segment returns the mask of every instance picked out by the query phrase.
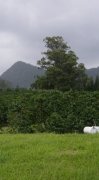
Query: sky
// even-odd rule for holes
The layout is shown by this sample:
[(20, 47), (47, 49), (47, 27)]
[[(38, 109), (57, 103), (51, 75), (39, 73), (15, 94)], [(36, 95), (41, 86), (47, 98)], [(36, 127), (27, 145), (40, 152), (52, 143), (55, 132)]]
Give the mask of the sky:
[(6, 70), (17, 61), (23, 61), (35, 65), (37, 64), (37, 60), (41, 59), (42, 55), (41, 53), (45, 50), (43, 39), (47, 36), (62, 36), (64, 40), (71, 48), (76, 54), (79, 58), (78, 63), (84, 63), (86, 68), (96, 67), (99, 66), (99, 0), (0, 0), (0, 74)]

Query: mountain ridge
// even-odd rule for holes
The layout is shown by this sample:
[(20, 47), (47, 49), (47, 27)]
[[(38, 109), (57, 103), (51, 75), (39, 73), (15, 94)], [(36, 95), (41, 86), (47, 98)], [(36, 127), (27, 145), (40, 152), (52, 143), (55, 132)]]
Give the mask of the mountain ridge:
[(18, 87), (23, 88), (30, 88), (30, 85), (36, 80), (38, 76), (40, 76), (44, 74), (44, 70), (43, 69), (21, 61), (18, 61), (15, 63), (8, 69), (3, 73), (2, 73), (0, 77), (4, 80), (7, 81), (11, 82), (11, 83), (13, 87), (14, 88)]
[[(11, 87), (14, 88), (18, 87), (21, 88), (30, 88), (31, 84), (36, 80), (38, 76), (40, 76), (44, 75), (45, 72), (44, 69), (30, 64), (22, 61), (18, 61), (14, 63), (11, 67), (1, 74), (0, 78), (5, 81), (11, 83)], [(86, 69), (86, 73), (89, 77), (93, 77), (94, 80), (97, 75), (99, 76), (99, 67), (95, 68)]]
[(91, 68), (86, 70), (86, 72), (88, 76), (93, 78), (95, 81), (96, 76), (99, 76), (99, 67), (95, 67), (97, 68)]

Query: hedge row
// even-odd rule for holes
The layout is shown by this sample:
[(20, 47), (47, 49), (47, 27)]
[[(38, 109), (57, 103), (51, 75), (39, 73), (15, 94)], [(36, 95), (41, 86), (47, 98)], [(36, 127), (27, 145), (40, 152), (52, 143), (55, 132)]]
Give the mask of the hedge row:
[(72, 132), (82, 132), (85, 125), (86, 126), (90, 126), (95, 125), (93, 124), (99, 125), (99, 92), (75, 92), (71, 91), (63, 93), (64, 92), (56, 91), (28, 91), (30, 90), (24, 91), (0, 92), (0, 124), (1, 128), (5, 126), (9, 128), (11, 132), (31, 133), (36, 132), (46, 132), (44, 131), (51, 132), (61, 133)]

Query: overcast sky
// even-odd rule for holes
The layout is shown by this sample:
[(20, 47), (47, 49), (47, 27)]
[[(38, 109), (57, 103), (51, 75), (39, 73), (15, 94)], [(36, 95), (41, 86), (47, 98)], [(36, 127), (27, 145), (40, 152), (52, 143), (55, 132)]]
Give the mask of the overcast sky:
[(99, 0), (0, 0), (0, 74), (8, 68), (17, 61), (22, 61), (36, 65), (37, 60), (41, 59), (41, 53), (44, 49), (44, 45), (43, 40), (46, 36), (63, 36), (64, 39), (79, 58), (79, 62), (84, 63), (87, 68), (99, 66)]

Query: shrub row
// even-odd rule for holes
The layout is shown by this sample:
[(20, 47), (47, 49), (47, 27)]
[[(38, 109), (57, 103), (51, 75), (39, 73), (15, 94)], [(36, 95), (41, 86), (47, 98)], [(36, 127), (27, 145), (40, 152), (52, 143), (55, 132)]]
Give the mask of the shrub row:
[(99, 92), (75, 92), (71, 91), (67, 92), (53, 91), (28, 91), (30, 90), (24, 91), (0, 92), (0, 123), (1, 129), (5, 126), (9, 127), (11, 132), (25, 133), (42, 132), (46, 132), (44, 131), (51, 132), (61, 133), (72, 132), (82, 132), (85, 125), (86, 126), (91, 126), (95, 124), (99, 125)]

